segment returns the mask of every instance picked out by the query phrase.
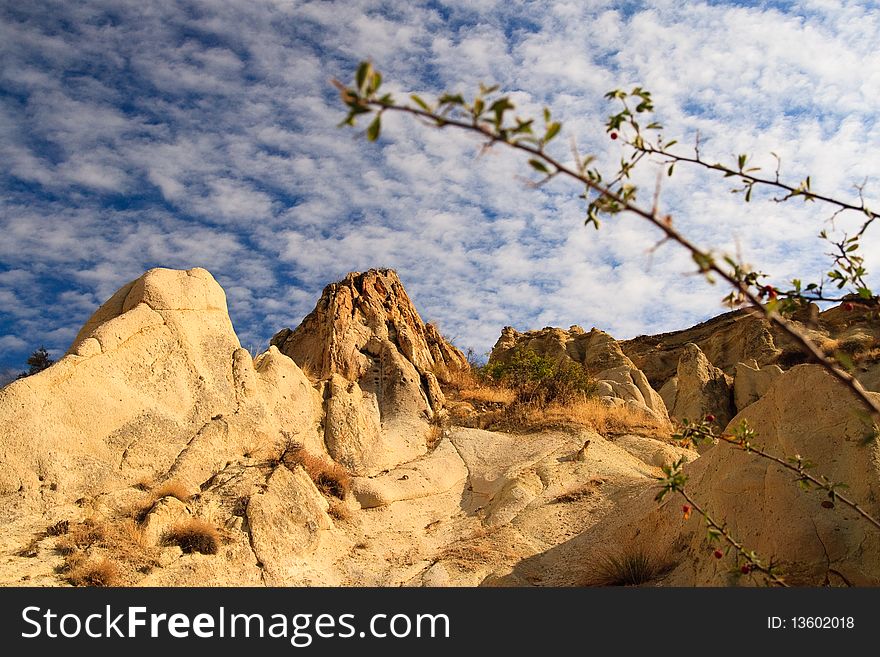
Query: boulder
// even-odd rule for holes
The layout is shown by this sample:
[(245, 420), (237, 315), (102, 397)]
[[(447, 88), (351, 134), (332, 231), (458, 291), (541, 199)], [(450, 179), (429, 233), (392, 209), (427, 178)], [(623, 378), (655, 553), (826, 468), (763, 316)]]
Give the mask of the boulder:
[(761, 368), (753, 358), (748, 361), (736, 364), (734, 383), (734, 402), (737, 411), (741, 411), (747, 406), (753, 403), (763, 396), (775, 380), (783, 375), (783, 370), (777, 365), (767, 365)]
[(282, 466), (276, 468), (268, 479), (265, 490), (251, 496), (247, 505), (247, 518), (254, 554), (263, 568), (265, 581), (269, 585), (290, 585), (297, 560), (315, 551), (319, 545), (320, 531), (332, 528), (333, 524), (327, 513), (329, 505), (301, 466), (291, 470)]
[(206, 270), (153, 269), (120, 289), (85, 324), (66, 355), (47, 370), (14, 382), (0, 391), (0, 520), (125, 487), (141, 479), (162, 480), (172, 475), (193, 491), (229, 460), (255, 449), (268, 455), (277, 450), (285, 431), (307, 445), (323, 444), (317, 431), (321, 417), (321, 398), (294, 363), (274, 349), (254, 360), (241, 348), (229, 318), (223, 290)]
[(677, 371), (677, 384), (674, 404), (670, 415), (677, 420), (698, 421), (711, 414), (715, 416), (715, 423), (721, 427), (725, 426), (733, 415), (733, 399), (732, 380), (718, 368), (712, 365), (697, 345), (692, 343), (685, 346), (679, 361)]

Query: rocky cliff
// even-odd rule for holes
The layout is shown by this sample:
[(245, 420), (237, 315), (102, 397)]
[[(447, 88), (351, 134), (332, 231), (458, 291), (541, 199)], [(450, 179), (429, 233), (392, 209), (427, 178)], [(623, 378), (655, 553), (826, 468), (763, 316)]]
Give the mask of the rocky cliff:
[[(683, 458), (689, 492), (751, 549), (780, 563), (792, 584), (877, 585), (880, 581), (880, 532), (822, 494), (800, 491), (787, 471), (722, 443), (697, 452), (672, 441), (665, 414), (677, 420), (711, 418), (720, 431), (747, 420), (763, 447), (784, 459), (796, 454), (818, 464), (813, 473), (850, 486), (846, 490), (870, 515), (880, 515), (877, 435), (851, 395), (815, 365), (793, 366), (790, 349), (754, 316), (734, 312), (685, 331), (620, 343), (598, 329), (503, 330), (491, 358), (502, 362), (520, 348), (579, 363), (598, 381), (599, 395), (578, 422), (546, 430), (488, 431), (451, 424), (443, 404), (472, 384), (471, 400), (504, 414), (503, 390), (482, 388), (478, 378), (468, 379), (464, 356), (421, 319), (394, 271), (356, 272), (329, 286), (300, 326), (277, 333), (269, 349), (255, 358), (241, 348), (228, 315), (224, 292), (207, 271), (154, 269), (124, 286), (94, 313), (58, 364), (0, 389), (0, 585), (62, 585), (575, 585), (616, 583), (609, 562), (639, 554), (656, 566), (645, 584), (744, 585), (758, 582), (729, 554), (717, 559), (700, 518), (682, 512), (681, 499), (654, 502), (661, 468)], [(848, 304), (802, 320), (826, 352), (848, 354), (861, 380), (877, 389), (880, 323), (872, 306)], [(664, 418), (650, 427), (634, 421), (614, 430), (595, 429), (611, 410), (624, 416)]]

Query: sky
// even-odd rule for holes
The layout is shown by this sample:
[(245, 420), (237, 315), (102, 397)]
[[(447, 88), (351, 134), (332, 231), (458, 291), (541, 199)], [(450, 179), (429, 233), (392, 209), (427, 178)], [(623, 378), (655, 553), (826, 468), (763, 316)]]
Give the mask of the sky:
[[(458, 346), (484, 355), (507, 325), (523, 330), (554, 326), (598, 327), (621, 339), (686, 327), (724, 311), (720, 301), (727, 291), (700, 278), (685, 252), (670, 243), (656, 248), (659, 234), (636, 216), (615, 216), (596, 231), (583, 225), (582, 189), (559, 179), (535, 190), (523, 158), (497, 147), (485, 153), (469, 134), (428, 128), (404, 117), (387, 117), (380, 141), (368, 144), (362, 132), (336, 127), (345, 114), (330, 79), (350, 80), (359, 60), (370, 59), (397, 98), (453, 91), (471, 95), (481, 82), (501, 84), (525, 117), (549, 106), (565, 126), (550, 152), (566, 161), (572, 140), (609, 172), (621, 155), (620, 143), (608, 139), (603, 123), (614, 107), (602, 97), (609, 89), (641, 85), (653, 91), (658, 119), (687, 155), (699, 133), (703, 157), (730, 163), (741, 152), (772, 173), (774, 151), (781, 157), (781, 178), (796, 183), (810, 174), (814, 190), (855, 201), (854, 185), (864, 183), (868, 206), (877, 204), (880, 90), (880, 13), (875, 3), (830, 1), (778, 2), (438, 0), (420, 1), (156, 0), (0, 1), (0, 372), (22, 370), (28, 355), (42, 343), (56, 359), (66, 351), (81, 325), (113, 292), (151, 267), (207, 268), (226, 290), (231, 318), (243, 345), (258, 353), (281, 327), (294, 327), (313, 308), (324, 286), (355, 270), (396, 268), (419, 312)], [(681, 166), (660, 188), (660, 207), (698, 244), (735, 254), (781, 283), (794, 277), (816, 281), (828, 268), (827, 248), (815, 237), (822, 228), (851, 232), (859, 220), (814, 204), (773, 202), (770, 193), (757, 193), (747, 206), (724, 179)], [(646, 163), (638, 176), (646, 203), (653, 197), (659, 164)], [(866, 235), (865, 262), (873, 275), (880, 251), (876, 230)]]

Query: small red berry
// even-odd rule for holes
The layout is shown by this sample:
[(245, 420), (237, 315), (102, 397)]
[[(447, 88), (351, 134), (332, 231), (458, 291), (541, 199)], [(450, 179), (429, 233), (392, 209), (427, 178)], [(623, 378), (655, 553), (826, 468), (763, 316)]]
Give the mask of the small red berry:
[(743, 574), (748, 574), (750, 573), (752, 569), (750, 565), (748, 564), (744, 564), (740, 569)]
[(691, 507), (686, 504), (682, 506), (682, 509), (684, 520), (686, 520), (690, 517), (691, 513)]
[(824, 508), (829, 509), (833, 509), (835, 505), (832, 501), (828, 500), (825, 500), (821, 502), (821, 506)]
[(612, 140), (616, 140), (618, 137), (618, 133), (614, 132), (612, 132), (610, 133), (610, 137)]
[(854, 305), (849, 302), (847, 302), (843, 304), (843, 309), (848, 312), (852, 311), (854, 309)]
[(710, 413), (705, 416), (705, 420), (708, 422), (715, 422), (716, 418), (715, 415)]
[(716, 559), (720, 559), (723, 557), (723, 553), (720, 549), (716, 549), (713, 554)]

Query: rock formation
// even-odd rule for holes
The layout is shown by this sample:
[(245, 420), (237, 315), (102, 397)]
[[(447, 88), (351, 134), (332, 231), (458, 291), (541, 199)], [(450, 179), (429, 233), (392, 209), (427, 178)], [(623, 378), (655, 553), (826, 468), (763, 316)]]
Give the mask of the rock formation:
[[(880, 532), (845, 508), (827, 508), (828, 496), (821, 491), (802, 491), (790, 472), (725, 444), (719, 444), (685, 467), (689, 493), (740, 540), (766, 560), (780, 563), (789, 584), (875, 586), (880, 580)], [(816, 365), (800, 365), (777, 378), (762, 398), (747, 407), (731, 421), (731, 427), (744, 420), (753, 428), (764, 450), (782, 456), (799, 456), (819, 465), (812, 473), (849, 485), (844, 493), (861, 502), (866, 511), (876, 517), (880, 514), (880, 474), (877, 439), (866, 440), (872, 433), (857, 402), (832, 376)], [(614, 544), (636, 552), (641, 550), (672, 568), (663, 582), (674, 585), (748, 585), (756, 582), (733, 566), (733, 558), (716, 559), (706, 540), (705, 523), (696, 513), (687, 519), (681, 509), (681, 497), (674, 496), (661, 506), (652, 500), (656, 490), (648, 489), (619, 508), (614, 520), (583, 535), (566, 548), (570, 554), (578, 553), (582, 570), (601, 557), (600, 545)]]
[(736, 364), (734, 383), (734, 399), (736, 410), (740, 411), (761, 398), (767, 391), (774, 381), (783, 374), (783, 370), (777, 365), (768, 365), (761, 368), (753, 358), (746, 362)]
[(677, 421), (688, 420), (692, 422), (701, 420), (710, 415), (715, 417), (715, 421), (718, 426), (725, 426), (734, 414), (732, 379), (719, 369), (711, 364), (698, 346), (692, 343), (685, 346), (680, 356), (675, 379), (674, 396), (664, 387), (667, 395), (674, 399), (670, 416)]
[(667, 409), (661, 397), (651, 386), (644, 375), (622, 351), (616, 340), (606, 333), (594, 328), (588, 333), (578, 326), (573, 326), (568, 330), (549, 328), (521, 333), (510, 327), (504, 328), (490, 355), (490, 362), (504, 362), (511, 357), (516, 350), (530, 350), (540, 355), (559, 359), (568, 358), (582, 365), (598, 383), (599, 395), (610, 403), (625, 403), (635, 410), (651, 414), (662, 419), (667, 418)]
[(375, 474), (424, 454), (429, 423), (442, 408), (445, 399), (439, 385), (454, 371), (468, 367), (464, 354), (441, 337), (436, 328), (423, 322), (394, 270), (374, 270), (349, 274), (344, 280), (326, 287), (316, 307), (295, 330), (283, 329), (272, 338), (271, 344), (319, 379), (330, 378), (325, 390), (326, 416), (324, 440), (331, 455), (357, 475)]
[[(701, 518), (682, 513), (681, 499), (654, 500), (662, 467), (684, 460), (688, 491), (749, 548), (780, 561), (791, 584), (876, 585), (880, 582), (880, 532), (820, 493), (800, 491), (789, 472), (722, 443), (700, 454), (671, 441), (666, 422), (645, 422), (645, 413), (666, 419), (667, 400), (673, 416), (693, 419), (712, 413), (720, 423), (738, 410), (729, 427), (746, 419), (762, 447), (783, 458), (797, 454), (818, 464), (813, 473), (850, 486), (844, 491), (875, 516), (880, 515), (877, 439), (851, 395), (818, 366), (774, 366), (782, 343), (742, 313), (723, 316), (648, 349), (651, 338), (632, 340), (629, 346), (663, 384), (660, 395), (612, 337), (596, 329), (545, 329), (523, 333), (505, 328), (491, 356), (497, 362), (520, 348), (579, 363), (596, 379), (605, 402), (639, 411), (635, 416), (596, 403), (598, 416), (639, 418), (627, 428), (582, 424), (508, 434), (451, 424), (440, 385), (467, 364), (461, 354), (420, 318), (395, 274), (387, 269), (351, 275), (329, 287), (301, 326), (277, 334), (268, 350), (254, 358), (241, 347), (228, 317), (224, 292), (207, 271), (154, 269), (118, 290), (84, 326), (65, 357), (47, 370), (0, 388), (0, 585), (60, 585), (80, 582), (75, 569), (110, 560), (118, 572), (112, 584), (156, 586), (345, 585), (350, 586), (575, 585), (609, 583), (599, 575), (609, 553), (643, 554), (660, 567), (652, 585), (755, 584), (729, 557), (714, 558)], [(859, 377), (876, 379), (879, 329), (872, 308), (821, 312), (808, 323), (825, 350), (852, 354)], [(489, 413), (505, 413), (505, 403), (474, 381)], [(463, 403), (462, 389), (451, 385), (446, 392)]]

